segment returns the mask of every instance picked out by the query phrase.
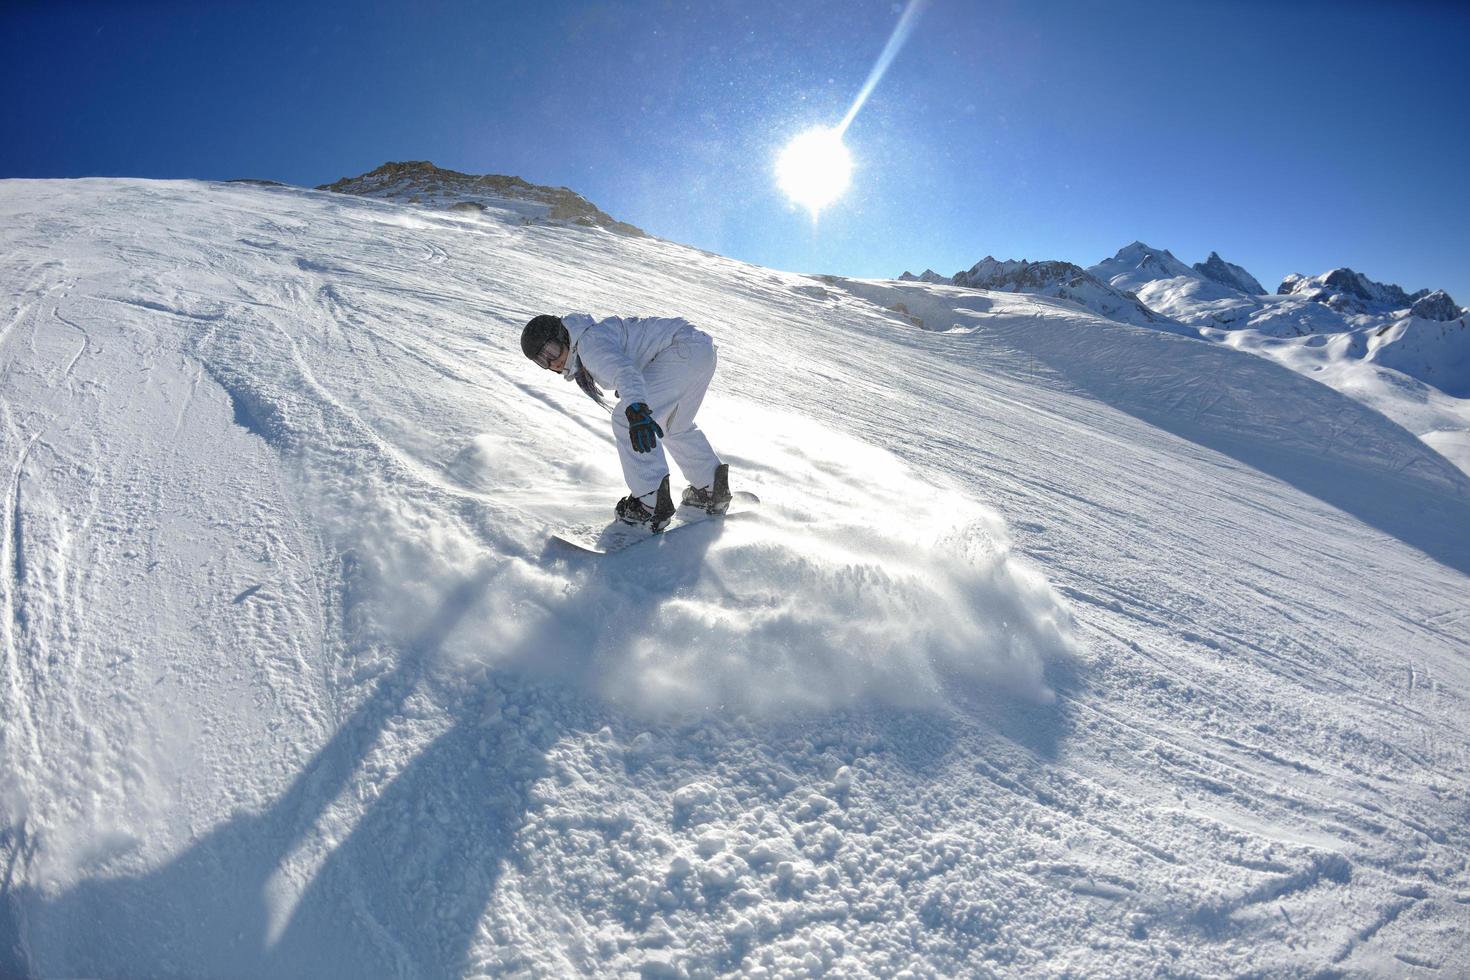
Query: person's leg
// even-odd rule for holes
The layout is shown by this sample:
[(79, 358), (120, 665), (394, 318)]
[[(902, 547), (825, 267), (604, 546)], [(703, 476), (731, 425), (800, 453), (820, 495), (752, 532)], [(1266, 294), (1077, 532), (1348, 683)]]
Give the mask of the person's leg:
[[(629, 422), (620, 405), (612, 414), (612, 431), (624, 477), (631, 493), (641, 497), (656, 491), (663, 480), (669, 473), (667, 461), (662, 445), (657, 446), (649, 453), (637, 453), (632, 448), (629, 433)], [(659, 415), (655, 407), (655, 419)]]
[(650, 406), (664, 431), (663, 443), (687, 481), (694, 486), (709, 487), (720, 460), (694, 420), (714, 373), (717, 361), (716, 349), (707, 334), (691, 331), (689, 336), (682, 338), (651, 362), (644, 375), (651, 399), (658, 398)]

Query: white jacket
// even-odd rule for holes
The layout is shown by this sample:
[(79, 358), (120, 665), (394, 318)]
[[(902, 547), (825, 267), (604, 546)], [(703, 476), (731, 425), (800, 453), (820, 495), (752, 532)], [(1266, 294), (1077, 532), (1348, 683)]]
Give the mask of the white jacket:
[(670, 346), (682, 332), (695, 330), (690, 321), (680, 318), (640, 317), (608, 317), (600, 320), (584, 313), (563, 315), (562, 320), (570, 337), (573, 356), (568, 358), (563, 374), (568, 379), (575, 377), (578, 360), (604, 390), (615, 390), (621, 406), (649, 401), (642, 373), (655, 357)]

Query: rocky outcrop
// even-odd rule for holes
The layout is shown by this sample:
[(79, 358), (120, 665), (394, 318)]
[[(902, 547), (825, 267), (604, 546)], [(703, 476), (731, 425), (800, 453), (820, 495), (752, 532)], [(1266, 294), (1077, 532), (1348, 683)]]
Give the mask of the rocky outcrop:
[(535, 206), (517, 208), (526, 219), (602, 228), (624, 235), (645, 236), (644, 232), (633, 225), (616, 220), (570, 189), (531, 184), (519, 177), (493, 174), (473, 175), (438, 167), (427, 161), (388, 162), (368, 173), (319, 186), (320, 190), (467, 210), (476, 205), (495, 207), (510, 203)]
[(1422, 319), (1438, 321), (1451, 321), (1459, 318), (1466, 313), (1455, 304), (1449, 295), (1444, 290), (1436, 290), (1416, 300), (1409, 310), (1412, 316)]
[(1252, 296), (1266, 294), (1265, 288), (1243, 268), (1222, 259), (1217, 252), (1212, 251), (1205, 262), (1194, 264), (1192, 268), (1201, 275), (1213, 281)]
[(953, 281), (956, 285), (1011, 291), (1032, 292), (1059, 284), (1071, 285), (1089, 281), (1098, 281), (1074, 263), (1055, 260), (1030, 261), (1026, 260), (1000, 260), (987, 256), (968, 270), (954, 274)]
[(954, 284), (952, 279), (941, 275), (927, 268), (922, 274), (916, 276), (910, 272), (906, 271), (899, 276), (899, 280), (909, 282), (920, 281), (933, 284), (950, 285)]
[(1409, 308), (1417, 301), (1429, 295), (1428, 289), (1409, 294), (1398, 285), (1378, 283), (1346, 267), (1332, 270), (1322, 275), (1310, 277), (1294, 274), (1287, 276), (1276, 291), (1280, 295), (1301, 295), (1311, 301), (1322, 303), (1343, 314), (1382, 314)]
[(1150, 309), (1131, 293), (1116, 289), (1073, 263), (1053, 260), (1032, 262), (1025, 260), (1000, 260), (987, 256), (968, 270), (956, 273), (952, 278), (952, 284), (971, 288), (1041, 295), (1068, 300), (1108, 319), (1143, 326), (1173, 325), (1173, 321)]

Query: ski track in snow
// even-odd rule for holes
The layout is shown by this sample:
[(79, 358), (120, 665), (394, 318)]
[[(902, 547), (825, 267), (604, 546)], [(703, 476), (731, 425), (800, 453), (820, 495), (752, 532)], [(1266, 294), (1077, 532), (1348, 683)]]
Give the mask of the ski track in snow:
[[(0, 336), (5, 664), (0, 744), (0, 974), (169, 976), (820, 975), (1460, 974), (1468, 973), (1467, 695), (1470, 691), (1470, 481), (1405, 430), (1339, 394), (1247, 353), (1097, 319), (1041, 297), (776, 273), (652, 239), (463, 216), (314, 192), (186, 182), (0, 182), (0, 267), (10, 288)], [(600, 513), (621, 493), (605, 419), (574, 389), (527, 365), (515, 341), (531, 313), (578, 310), (688, 316), (716, 335), (722, 363), (700, 419), (744, 486), (766, 500), (757, 520), (700, 528), (605, 559), (558, 559), (542, 548), (550, 528)]]

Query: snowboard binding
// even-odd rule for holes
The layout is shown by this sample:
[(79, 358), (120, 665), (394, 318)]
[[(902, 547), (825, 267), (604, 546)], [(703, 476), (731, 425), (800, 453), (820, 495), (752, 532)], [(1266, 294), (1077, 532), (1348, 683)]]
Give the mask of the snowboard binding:
[(722, 515), (728, 510), (732, 497), (729, 487), (728, 474), (729, 468), (728, 464), (721, 463), (716, 468), (712, 485), (706, 488), (687, 486), (680, 501), (683, 506), (697, 507), (712, 515)]
[(616, 517), (624, 523), (633, 526), (646, 526), (654, 533), (659, 533), (668, 525), (675, 513), (676, 509), (672, 501), (668, 476), (666, 475), (655, 493), (654, 505), (651, 510), (641, 497), (630, 495), (619, 500), (615, 508)]

